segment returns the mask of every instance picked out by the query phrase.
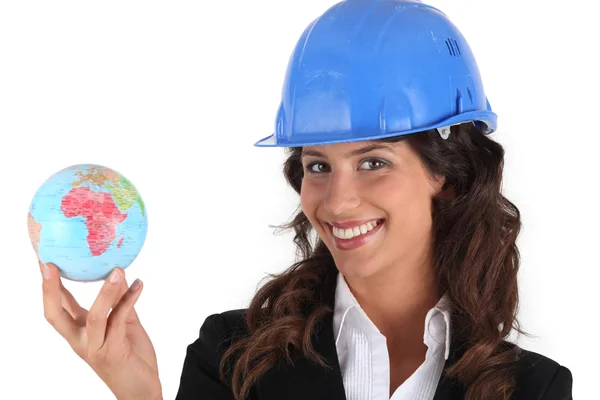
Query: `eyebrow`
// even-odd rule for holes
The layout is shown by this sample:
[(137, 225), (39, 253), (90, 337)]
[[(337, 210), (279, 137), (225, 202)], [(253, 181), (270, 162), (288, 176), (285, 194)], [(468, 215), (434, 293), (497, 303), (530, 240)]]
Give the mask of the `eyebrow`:
[[(388, 145), (378, 143), (374, 143), (348, 152), (344, 155), (345, 158), (349, 158), (358, 155), (364, 154), (374, 150), (383, 149), (395, 154), (394, 148)], [(324, 154), (318, 151), (314, 150), (303, 150), (301, 155), (301, 159), (306, 156), (313, 156), (327, 158)]]

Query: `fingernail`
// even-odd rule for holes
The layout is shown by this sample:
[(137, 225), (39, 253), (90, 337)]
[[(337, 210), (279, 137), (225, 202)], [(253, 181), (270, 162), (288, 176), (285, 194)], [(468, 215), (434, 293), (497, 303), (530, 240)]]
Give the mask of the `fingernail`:
[(109, 282), (112, 283), (116, 283), (120, 278), (120, 274), (118, 270), (117, 269), (113, 269), (113, 270), (109, 276)]
[(48, 280), (49, 280), (50, 276), (50, 272), (46, 264), (40, 261), (40, 266), (43, 277), (43, 279)]
[(141, 281), (138, 277), (132, 284), (130, 288), (133, 291), (137, 290), (141, 285)]

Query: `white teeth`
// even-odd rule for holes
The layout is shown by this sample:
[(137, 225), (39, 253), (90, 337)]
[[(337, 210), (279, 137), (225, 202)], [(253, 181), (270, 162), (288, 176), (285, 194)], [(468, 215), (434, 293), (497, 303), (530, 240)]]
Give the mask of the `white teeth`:
[(332, 226), (334, 236), (343, 239), (350, 239), (359, 236), (368, 232), (372, 230), (378, 225), (378, 221), (372, 221), (365, 224), (356, 227), (344, 229), (340, 229)]

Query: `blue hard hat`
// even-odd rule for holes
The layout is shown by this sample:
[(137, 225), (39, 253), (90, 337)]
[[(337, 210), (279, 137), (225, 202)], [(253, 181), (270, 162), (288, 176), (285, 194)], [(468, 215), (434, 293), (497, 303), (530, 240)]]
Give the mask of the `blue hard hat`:
[(497, 116), (492, 110), (485, 94), (479, 70), (473, 54), (463, 35), (444, 13), (417, 0), (345, 0), (333, 6), (306, 28), (296, 45), (288, 64), (275, 126), (275, 133), (255, 143), (259, 147), (292, 147), (369, 140), (435, 129), (446, 139), (452, 125), (471, 121), (485, 135), (496, 130)]

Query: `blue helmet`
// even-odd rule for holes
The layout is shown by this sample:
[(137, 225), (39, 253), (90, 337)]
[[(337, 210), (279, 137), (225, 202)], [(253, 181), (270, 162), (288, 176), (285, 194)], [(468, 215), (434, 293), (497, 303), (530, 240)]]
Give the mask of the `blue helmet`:
[(497, 117), (492, 110), (485, 94), (480, 73), (473, 54), (465, 38), (444, 13), (417, 0), (345, 0), (333, 6), (309, 25), (300, 37), (289, 61), (282, 92), (282, 99), (277, 114), (274, 134), (260, 140), (254, 144), (260, 147), (291, 147), (361, 141), (408, 134), (436, 128), (442, 137), (446, 139), (452, 125), (472, 121), (484, 135), (496, 131)]

